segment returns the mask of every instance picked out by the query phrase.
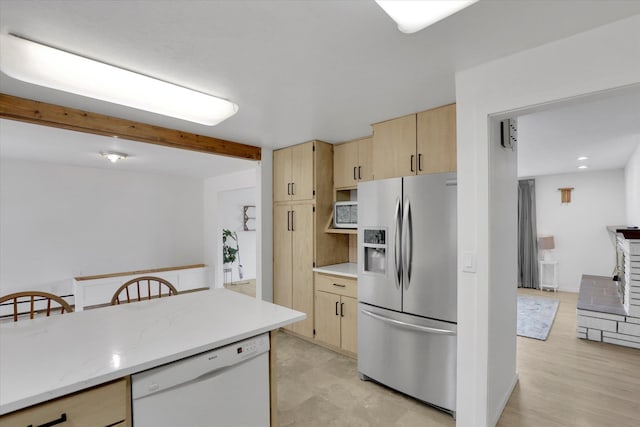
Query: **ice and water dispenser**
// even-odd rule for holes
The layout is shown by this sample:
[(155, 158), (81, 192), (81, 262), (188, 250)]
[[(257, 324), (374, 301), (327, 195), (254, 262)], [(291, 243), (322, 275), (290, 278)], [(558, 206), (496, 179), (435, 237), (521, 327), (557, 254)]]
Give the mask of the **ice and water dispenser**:
[(386, 230), (378, 228), (379, 229), (363, 229), (363, 236), (364, 262), (364, 271), (370, 273), (385, 274), (386, 266), (386, 252), (387, 248), (386, 241)]

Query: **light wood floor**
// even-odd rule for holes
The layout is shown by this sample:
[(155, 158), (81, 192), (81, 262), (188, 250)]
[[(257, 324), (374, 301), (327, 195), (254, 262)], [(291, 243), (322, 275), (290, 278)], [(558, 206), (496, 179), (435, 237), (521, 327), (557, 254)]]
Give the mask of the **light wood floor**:
[(555, 293), (521, 289), (518, 293), (560, 299), (560, 304), (556, 318), (547, 342), (517, 336), (517, 366), (519, 381), (497, 426), (548, 427), (564, 426), (597, 427), (640, 427), (640, 350), (613, 345), (576, 339), (576, 310), (577, 294), (562, 292)]
[[(576, 308), (577, 294), (519, 290), (520, 293), (555, 298), (561, 301), (555, 321), (547, 341), (517, 337), (517, 365), (519, 381), (497, 425), (501, 427), (557, 427), (561, 426), (592, 427), (640, 427), (640, 350), (581, 340), (575, 338)], [(278, 342), (278, 403), (281, 426), (417, 426), (454, 426), (455, 422), (452, 417), (377, 384), (358, 380), (355, 360), (281, 332)]]
[(248, 280), (236, 282), (226, 285), (227, 289), (253, 297), (257, 296), (256, 295), (256, 281), (257, 280), (253, 279)]

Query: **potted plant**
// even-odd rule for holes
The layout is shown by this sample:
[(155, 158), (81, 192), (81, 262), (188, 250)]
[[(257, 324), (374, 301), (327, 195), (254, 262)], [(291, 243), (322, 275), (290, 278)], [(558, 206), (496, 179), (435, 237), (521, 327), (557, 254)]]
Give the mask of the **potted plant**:
[[(231, 265), (236, 259), (238, 251), (237, 240), (237, 234), (227, 229), (223, 229), (223, 263), (224, 265), (223, 270), (225, 286), (233, 281), (232, 276), (232, 269)], [(230, 246), (231, 240), (235, 241), (235, 247)], [(227, 283), (227, 273), (230, 277), (230, 279)]]

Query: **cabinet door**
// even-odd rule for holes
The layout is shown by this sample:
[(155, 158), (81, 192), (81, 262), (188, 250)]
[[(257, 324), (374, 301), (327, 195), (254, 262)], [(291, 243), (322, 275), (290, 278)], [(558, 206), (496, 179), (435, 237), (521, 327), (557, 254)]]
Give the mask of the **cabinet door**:
[(452, 172), (456, 171), (457, 162), (456, 141), (456, 105), (452, 104), (422, 112), (417, 114), (417, 141), (418, 163), (418, 173), (422, 174)]
[(313, 142), (302, 144), (291, 147), (291, 171), (292, 193), (291, 200), (309, 200), (313, 199), (314, 181), (314, 161)]
[(358, 147), (358, 142), (351, 142), (334, 146), (334, 153), (333, 157), (334, 161), (334, 187), (339, 188), (354, 187), (357, 185)]
[(373, 137), (373, 168), (375, 172), (375, 179), (384, 179), (388, 178), (415, 175), (416, 167), (416, 114), (406, 116), (373, 125), (374, 134)]
[(358, 308), (357, 299), (343, 296), (341, 298), (341, 349), (354, 353), (357, 353), (357, 313)]
[(291, 206), (283, 205), (276, 205), (274, 208), (274, 214), (273, 245), (274, 251), (273, 256), (274, 262), (273, 281), (274, 303), (280, 305), (291, 308), (292, 306), (292, 233), (290, 230), (290, 216)]
[[(129, 382), (125, 379), (121, 379), (110, 383), (26, 408), (0, 417), (0, 426), (7, 427), (11, 426), (46, 425), (57, 425), (71, 427), (118, 425), (130, 425), (127, 406)], [(63, 414), (66, 421), (61, 419)]]
[(286, 201), (291, 198), (290, 193), (291, 173), (291, 165), (292, 153), (290, 148), (284, 149), (273, 151), (273, 199), (275, 202), (282, 201)]
[(293, 214), (292, 229), (292, 287), (292, 308), (307, 314), (307, 319), (293, 324), (293, 331), (313, 339), (313, 315), (314, 297), (313, 274), (314, 251), (313, 247), (314, 225), (313, 204), (292, 205)]
[(373, 138), (365, 138), (357, 141), (358, 147), (358, 165), (359, 169), (357, 170), (359, 181), (368, 181), (374, 179), (374, 174), (372, 157), (373, 153)]
[(340, 296), (333, 294), (320, 291), (316, 291), (315, 298), (315, 339), (336, 347), (340, 347), (340, 324), (341, 320), (340, 315)]

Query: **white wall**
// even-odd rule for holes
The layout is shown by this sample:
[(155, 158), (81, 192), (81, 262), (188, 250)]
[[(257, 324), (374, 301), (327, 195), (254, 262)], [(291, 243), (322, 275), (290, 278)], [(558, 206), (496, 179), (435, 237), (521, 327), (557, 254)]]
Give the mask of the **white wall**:
[(519, 115), (531, 106), (540, 106), (582, 95), (640, 83), (640, 15), (630, 18), (457, 73), (456, 78), (458, 165), (458, 244), (459, 258), (465, 251), (477, 254), (477, 269), (475, 273), (459, 272), (458, 315), (457, 426), (494, 426), (497, 421), (517, 379), (515, 368), (515, 314), (517, 274), (512, 264), (517, 232), (514, 219), (496, 220), (506, 211), (516, 215), (512, 194), (517, 184), (515, 169), (509, 166), (516, 158), (500, 152), (495, 136), (489, 129), (490, 117), (500, 118)]
[[(204, 253), (205, 263), (211, 267), (209, 271), (214, 287), (223, 288), (222, 235), (224, 211), (221, 207), (223, 202), (221, 198), (225, 192), (256, 187), (258, 169), (259, 163), (247, 161), (248, 169), (233, 173), (210, 178), (206, 179), (204, 183)], [(256, 295), (259, 297), (258, 290)], [(260, 233), (259, 229), (256, 233)]]
[(259, 164), (259, 172), (257, 178), (257, 187), (259, 190), (259, 195), (257, 203), (257, 240), (257, 278), (256, 284), (257, 290), (257, 295), (261, 295), (261, 299), (267, 301), (273, 302), (273, 204), (272, 200), (273, 192), (273, 150), (262, 147), (261, 160)]
[(71, 279), (77, 276), (203, 263), (202, 227), (203, 223), (202, 181), (189, 178), (127, 172), (104, 169), (76, 167), (50, 163), (3, 159), (0, 163), (0, 294), (26, 289), (48, 290), (58, 294), (71, 294)]
[[(256, 231), (244, 231), (243, 222), (243, 206), (250, 205), (255, 206), (257, 195), (256, 187), (249, 188), (221, 192), (219, 199), (219, 206), (222, 212), (221, 217), (222, 228), (237, 233), (240, 259), (235, 261), (231, 266), (232, 270), (232, 279), (234, 282), (240, 280), (238, 268), (241, 263), (243, 274), (243, 280), (256, 279)], [(252, 220), (253, 227), (255, 230), (256, 221)], [(235, 247), (235, 242), (231, 241), (230, 246)]]
[(623, 224), (634, 226), (640, 226), (640, 143), (628, 161), (625, 170), (626, 196), (626, 220)]
[[(560, 290), (578, 293), (581, 275), (586, 274), (612, 276), (615, 265), (615, 246), (605, 226), (625, 224), (625, 191), (624, 170), (612, 170), (541, 176), (535, 177), (536, 187), (536, 210), (538, 235), (553, 235), (556, 249), (552, 253), (558, 262), (559, 284)], [(574, 187), (571, 203), (561, 204), (559, 187)]]

